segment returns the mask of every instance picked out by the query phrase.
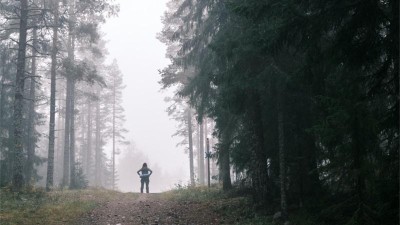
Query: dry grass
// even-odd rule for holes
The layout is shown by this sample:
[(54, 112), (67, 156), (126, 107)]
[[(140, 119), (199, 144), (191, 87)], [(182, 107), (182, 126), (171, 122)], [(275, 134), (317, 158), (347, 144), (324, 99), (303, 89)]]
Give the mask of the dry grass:
[(210, 209), (219, 215), (221, 224), (256, 225), (272, 225), (272, 220), (270, 216), (261, 215), (254, 210), (251, 199), (247, 196), (238, 195), (234, 190), (227, 192), (222, 191), (220, 186), (214, 186), (210, 188), (206, 187), (185, 187), (162, 193), (162, 197), (168, 200), (200, 203), (199, 206), (199, 211), (202, 206)]
[(121, 194), (118, 192), (99, 189), (83, 190), (73, 190), (55, 191), (47, 193), (40, 189), (32, 190), (31, 191), (18, 194), (13, 193), (5, 189), (0, 191), (0, 224), (70, 224), (85, 213), (91, 210), (97, 206)]

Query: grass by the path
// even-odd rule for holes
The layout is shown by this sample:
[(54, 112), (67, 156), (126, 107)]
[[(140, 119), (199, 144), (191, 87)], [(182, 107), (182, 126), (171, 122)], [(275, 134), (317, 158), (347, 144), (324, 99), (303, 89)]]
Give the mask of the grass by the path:
[[(0, 225), (27, 224), (72, 224), (86, 213), (106, 202), (122, 198), (136, 199), (140, 194), (128, 193), (122, 193), (114, 191), (100, 189), (55, 191), (48, 193), (40, 189), (17, 194), (4, 189), (0, 191)], [(190, 202), (195, 204), (183, 204), (194, 207), (193, 212), (204, 210), (211, 210), (219, 215), (219, 222), (223, 224), (258, 225), (277, 225), (281, 223), (273, 222), (272, 215), (267, 215), (255, 209), (250, 196), (239, 194), (234, 190), (230, 192), (223, 192), (220, 188), (216, 187), (209, 188), (205, 187), (197, 187), (195, 188), (182, 188), (158, 194), (156, 197), (160, 197), (166, 200)], [(310, 213), (297, 211), (291, 213), (290, 218), (291, 224), (312, 225), (316, 225), (315, 220), (310, 219)]]
[[(224, 224), (249, 225), (281, 225), (284, 223), (278, 220), (276, 221), (273, 220), (273, 215), (269, 214), (262, 210), (256, 208), (250, 196), (243, 193), (238, 193), (239, 190), (235, 189), (227, 192), (223, 192), (220, 187), (213, 187), (209, 188), (205, 187), (197, 187), (195, 188), (187, 187), (185, 188), (181, 188), (167, 192), (162, 193), (162, 196), (167, 199), (182, 201), (187, 201), (200, 202), (207, 205), (211, 209), (219, 214), (223, 219)], [(317, 222), (310, 213), (304, 210), (294, 210), (290, 212), (289, 218), (290, 224), (303, 225), (315, 225), (322, 224)]]
[(197, 187), (195, 188), (182, 188), (162, 193), (162, 196), (167, 199), (182, 201), (187, 201), (200, 202), (207, 205), (211, 209), (219, 214), (224, 221), (224, 224), (256, 225), (272, 225), (272, 216), (262, 215), (256, 212), (249, 196), (240, 196), (233, 191), (231, 192), (223, 192), (221, 188), (215, 187), (208, 188), (206, 187)]
[(55, 191), (48, 193), (40, 189), (17, 194), (4, 189), (0, 191), (0, 224), (70, 224), (85, 213), (89, 211), (104, 202), (113, 198), (122, 193), (105, 190), (73, 190)]

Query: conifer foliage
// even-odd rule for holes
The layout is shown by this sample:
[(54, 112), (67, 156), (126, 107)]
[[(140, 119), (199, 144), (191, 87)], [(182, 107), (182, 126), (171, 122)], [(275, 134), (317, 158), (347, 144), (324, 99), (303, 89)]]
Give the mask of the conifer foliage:
[(187, 100), (201, 118), (206, 116), (216, 121), (214, 136), (218, 138), (216, 153), (220, 169), (220, 176), (225, 190), (231, 188), (230, 170), (244, 174), (253, 191), (255, 202), (267, 209), (281, 211), (283, 220), (289, 220), (291, 211), (304, 208), (312, 211), (318, 209), (318, 220), (325, 224), (394, 224), (398, 221), (399, 131), (399, 4), (397, 0), (379, 1), (351, 1), (237, 0), (220, 1), (176, 0), (168, 2), (169, 8), (163, 19), (164, 26), (159, 39), (168, 46), (167, 54), (172, 64), (160, 71), (163, 88), (178, 85), (177, 96)]
[[(107, 52), (100, 28), (108, 17), (118, 15), (119, 7), (113, 0), (90, 1), (86, 0), (71, 0), (67, 1), (55, 0), (25, 0), (21, 1), (0, 1), (0, 50), (0, 187), (9, 186), (16, 192), (23, 191), (27, 186), (41, 184), (49, 191), (55, 188), (84, 188), (88, 186), (100, 186), (114, 189), (116, 173), (114, 163), (111, 167), (105, 147), (110, 140), (115, 141), (113, 159), (119, 146), (125, 144), (124, 139), (125, 130), (123, 126), (124, 116), (121, 104), (122, 98), (123, 80), (116, 61), (109, 65), (105, 62)], [(110, 104), (113, 111), (114, 118), (110, 118)]]

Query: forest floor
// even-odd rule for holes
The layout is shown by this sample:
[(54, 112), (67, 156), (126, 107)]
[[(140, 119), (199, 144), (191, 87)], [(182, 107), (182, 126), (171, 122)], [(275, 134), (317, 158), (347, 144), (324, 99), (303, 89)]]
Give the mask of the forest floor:
[(161, 193), (139, 194), (131, 193), (121, 194), (88, 212), (73, 224), (114, 225), (137, 225), (170, 225), (175, 224), (196, 225), (205, 224), (203, 225), (224, 224), (255, 224), (252, 222), (247, 223), (244, 215), (248, 215), (248, 210), (243, 208), (247, 206), (246, 199), (242, 197), (230, 198), (224, 198), (221, 196), (215, 196), (221, 193), (217, 191), (210, 191), (206, 189), (198, 188), (194, 190), (181, 190)]
[(164, 198), (162, 194), (154, 193), (156, 194), (142, 194), (120, 195), (97, 208), (87, 213), (80, 219), (75, 224), (92, 224), (105, 225), (110, 224), (114, 225), (118, 224), (122, 225), (127, 224), (179, 224), (221, 224), (222, 219), (208, 204), (203, 202), (183, 201), (177, 201)]
[(55, 191), (48, 193), (40, 190), (18, 195), (5, 191), (0, 191), (0, 225), (27, 224), (104, 225), (165, 225), (180, 224), (184, 225), (217, 224), (263, 224), (270, 225), (272, 221), (271, 217), (255, 215), (250, 199), (247, 197), (223, 193), (219, 188), (204, 188), (186, 188), (160, 193), (141, 194), (137, 193), (124, 193), (113, 191), (95, 189), (71, 191), (72, 190)]

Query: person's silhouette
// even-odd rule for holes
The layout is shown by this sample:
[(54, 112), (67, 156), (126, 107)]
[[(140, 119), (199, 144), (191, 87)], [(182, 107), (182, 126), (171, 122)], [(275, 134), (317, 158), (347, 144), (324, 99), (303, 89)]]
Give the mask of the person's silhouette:
[(149, 193), (149, 178), (152, 173), (152, 171), (151, 169), (147, 167), (147, 163), (143, 163), (143, 164), (142, 168), (137, 171), (137, 174), (140, 176), (141, 180), (141, 186), (140, 190), (142, 194), (143, 192), (144, 184), (146, 184), (146, 193)]

